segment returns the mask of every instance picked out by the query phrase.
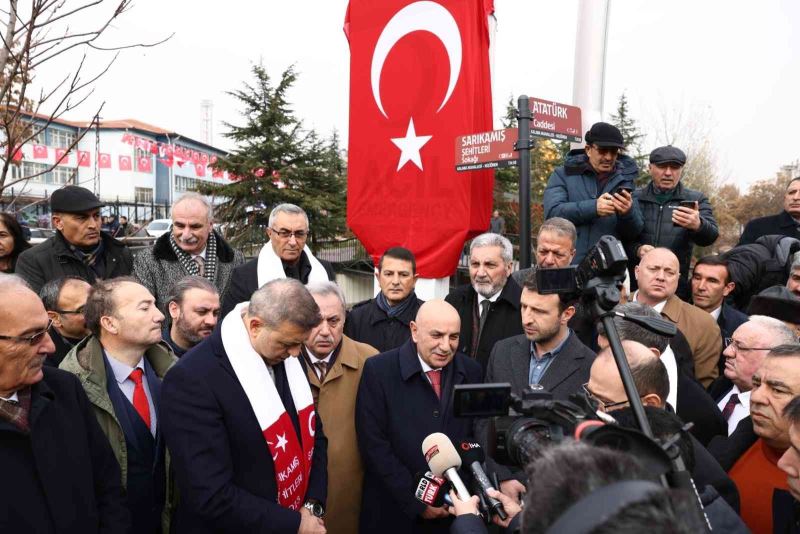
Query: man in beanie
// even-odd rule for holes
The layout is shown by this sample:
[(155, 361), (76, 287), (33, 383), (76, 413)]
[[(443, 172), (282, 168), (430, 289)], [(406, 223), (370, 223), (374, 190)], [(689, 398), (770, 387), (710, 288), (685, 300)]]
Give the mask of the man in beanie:
[(763, 315), (777, 319), (781, 321), (792, 330), (796, 335), (800, 336), (800, 299), (788, 289), (786, 287), (777, 285), (765, 289), (751, 299), (747, 312), (750, 315)]
[(664, 247), (673, 251), (679, 259), (680, 273), (676, 295), (680, 298), (688, 301), (690, 292), (688, 281), (689, 267), (694, 245), (709, 246), (716, 241), (719, 231), (708, 199), (704, 193), (684, 187), (681, 183), (682, 170), (686, 162), (686, 155), (680, 148), (669, 145), (656, 148), (651, 152), (649, 170), (652, 180), (646, 185), (636, 190), (633, 195), (641, 211), (644, 223), (643, 229), (638, 238), (628, 247), (629, 267), (631, 271), (644, 254), (657, 247)]
[(123, 244), (108, 234), (101, 232), (100, 209), (104, 204), (88, 189), (71, 184), (53, 192), (51, 196), (52, 227), (57, 230), (56, 235), (22, 253), (17, 262), (16, 273), (24, 279), (35, 292), (39, 291), (46, 281), (69, 275), (76, 276), (92, 284), (97, 280), (129, 275), (132, 271), (133, 261), (131, 253)]
[(625, 242), (630, 242), (637, 238), (643, 227), (643, 220), (636, 201), (632, 196), (634, 182), (640, 170), (632, 158), (620, 153), (625, 146), (621, 132), (613, 125), (600, 122), (593, 125), (585, 137), (587, 143), (584, 149), (576, 149), (569, 152), (563, 166), (556, 168), (549, 178), (544, 194), (544, 218), (562, 217), (575, 224), (577, 231), (576, 253), (572, 264), (578, 264), (602, 235), (612, 235)]

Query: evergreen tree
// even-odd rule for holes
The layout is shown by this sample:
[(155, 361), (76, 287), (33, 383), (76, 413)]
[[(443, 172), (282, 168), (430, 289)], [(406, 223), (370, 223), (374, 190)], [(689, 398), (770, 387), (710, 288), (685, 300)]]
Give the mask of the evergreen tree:
[(650, 179), (648, 168), (648, 160), (649, 154), (642, 153), (642, 145), (645, 135), (641, 132), (635, 119), (630, 116), (628, 101), (624, 91), (620, 96), (617, 108), (616, 113), (611, 115), (611, 122), (619, 129), (622, 134), (627, 154), (635, 160), (640, 171), (639, 177), (636, 181), (637, 185), (642, 185), (648, 183)]
[(346, 169), (338, 147), (339, 137), (335, 132), (330, 139), (324, 141), (312, 130), (305, 130), (287, 100), (287, 93), (297, 77), (292, 66), (283, 72), (278, 85), (273, 85), (263, 65), (259, 64), (252, 67), (253, 84), (245, 84), (243, 89), (228, 92), (242, 105), (243, 125), (225, 124), (229, 131), (224, 135), (236, 143), (236, 148), (226, 156), (219, 158), (213, 166), (216, 171), (227, 171), (236, 178), (231, 184), (202, 184), (197, 191), (224, 199), (216, 208), (217, 219), (226, 224), (226, 236), (237, 246), (247, 243), (261, 243), (265, 241), (269, 214), (273, 207), (287, 201), (301, 207), (308, 213), (312, 242), (331, 238), (345, 232), (344, 218), (346, 201)]

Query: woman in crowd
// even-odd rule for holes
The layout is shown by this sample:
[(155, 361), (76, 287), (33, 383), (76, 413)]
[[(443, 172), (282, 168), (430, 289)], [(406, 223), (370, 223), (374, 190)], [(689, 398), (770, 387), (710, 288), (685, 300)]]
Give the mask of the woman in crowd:
[(14, 216), (8, 213), (0, 213), (0, 272), (7, 273), (13, 273), (18, 256), (25, 250), (31, 247), (30, 243), (24, 239), (22, 228)]

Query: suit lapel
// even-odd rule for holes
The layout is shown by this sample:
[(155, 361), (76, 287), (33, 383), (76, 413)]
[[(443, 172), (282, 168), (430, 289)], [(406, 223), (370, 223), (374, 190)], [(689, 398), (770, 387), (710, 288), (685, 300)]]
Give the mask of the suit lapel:
[(523, 335), (518, 338), (514, 352), (510, 355), (512, 386), (512, 391), (521, 391), (529, 385), (530, 357), (530, 341)]

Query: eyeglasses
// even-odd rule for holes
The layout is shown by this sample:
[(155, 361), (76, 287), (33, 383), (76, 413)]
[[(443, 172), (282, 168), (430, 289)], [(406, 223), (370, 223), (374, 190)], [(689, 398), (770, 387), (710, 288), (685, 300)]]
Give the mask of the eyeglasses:
[(616, 156), (620, 153), (620, 149), (616, 147), (600, 147), (596, 145), (590, 145), (590, 147), (600, 154), (603, 155), (609, 155)]
[(738, 341), (731, 338), (724, 338), (724, 344), (725, 348), (732, 345), (736, 352), (743, 352), (757, 350), (771, 350), (773, 347), (746, 347), (741, 345)]
[(278, 230), (273, 228), (270, 228), (271, 231), (275, 233), (280, 237), (284, 239), (288, 239), (295, 236), (295, 239), (300, 240), (307, 238), (310, 233), (309, 231), (305, 230), (290, 231), (285, 229)]
[(626, 400), (617, 402), (606, 402), (598, 398), (588, 387), (588, 383), (584, 383), (582, 386), (583, 391), (586, 397), (590, 400), (598, 404), (603, 411), (607, 411), (611, 408), (624, 405), (630, 401)]
[(0, 335), (0, 340), (6, 340), (18, 342), (27, 342), (30, 346), (34, 346), (39, 344), (43, 339), (46, 334), (47, 334), (53, 323), (53, 319), (49, 319), (46, 329), (37, 332), (29, 336), (14, 336)]
[(83, 306), (75, 310), (65, 310), (55, 309), (51, 311), (53, 311), (62, 314), (73, 314), (80, 315), (84, 314), (84, 308)]

